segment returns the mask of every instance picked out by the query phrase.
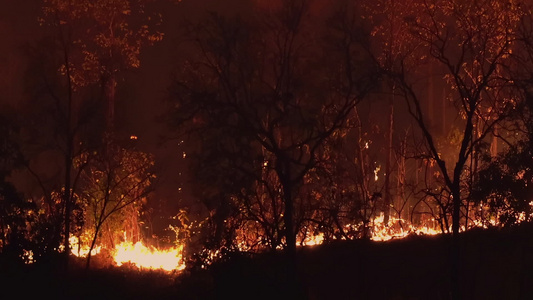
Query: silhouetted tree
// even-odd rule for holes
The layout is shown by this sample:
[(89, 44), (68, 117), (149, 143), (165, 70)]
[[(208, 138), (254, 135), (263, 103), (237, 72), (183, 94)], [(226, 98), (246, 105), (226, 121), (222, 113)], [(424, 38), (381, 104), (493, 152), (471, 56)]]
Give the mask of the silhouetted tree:
[[(446, 186), (453, 200), (452, 224), (454, 235), (459, 231), (460, 221), (460, 210), (463, 200), (461, 185), (468, 159), (492, 132), (493, 127), (506, 116), (510, 101), (506, 96), (506, 90), (509, 86), (506, 74), (499, 66), (505, 65), (514, 42), (519, 13), (517, 6), (495, 3), (488, 8), (480, 9), (481, 4), (476, 2), (468, 3), (458, 3), (454, 1), (433, 1), (429, 3), (419, 3), (418, 14), (405, 17), (416, 44), (405, 50), (405, 56), (398, 63), (400, 67), (396, 70), (387, 70), (397, 85), (401, 96), (405, 99), (410, 113), (419, 127), (427, 145), (427, 152), (436, 163), (441, 172)], [(412, 59), (411, 55), (435, 61), (443, 66), (446, 71), (444, 78), (456, 95), (454, 99), (462, 125), (459, 150), (452, 158), (453, 166), (450, 170), (435, 142), (435, 136), (427, 122), (427, 117), (422, 108), (423, 98), (415, 82), (418, 77), (417, 70), (421, 64), (406, 63), (408, 59)]]
[(511, 226), (523, 222), (531, 221), (531, 207), (530, 203), (533, 192), (530, 182), (533, 178), (531, 171), (533, 148), (533, 95), (532, 91), (533, 65), (533, 28), (530, 23), (533, 18), (531, 11), (532, 3), (527, 1), (520, 4), (521, 12), (519, 25), (516, 32), (516, 42), (509, 56), (512, 63), (503, 66), (510, 74), (510, 79), (514, 87), (513, 100), (514, 108), (510, 116), (510, 120), (501, 126), (497, 136), (505, 142), (506, 149), (497, 156), (491, 155), (485, 155), (482, 160), (483, 163), (479, 175), (474, 182), (472, 197), (476, 204), (474, 213), (478, 220), (485, 226)]
[(27, 230), (29, 221), (35, 214), (35, 205), (30, 201), (26, 201), (23, 197), (7, 179), (13, 170), (22, 166), (22, 157), (16, 141), (18, 133), (13, 121), (8, 119), (5, 115), (0, 115), (0, 252), (2, 256), (2, 262), (16, 263), (30, 258), (23, 252), (32, 250), (30, 235)]
[[(373, 83), (368, 69), (360, 68), (362, 59), (357, 42), (364, 35), (358, 20), (352, 15), (346, 16), (336, 33), (334, 45), (327, 49), (319, 19), (312, 19), (309, 14), (307, 1), (288, 1), (272, 13), (254, 14), (249, 17), (228, 17), (212, 14), (207, 21), (190, 27), (189, 34), (196, 56), (188, 58), (173, 87), (173, 95), (176, 102), (171, 121), (184, 132), (201, 135), (199, 155), (215, 158), (213, 162), (217, 167), (201, 165), (219, 173), (212, 173), (211, 177), (225, 178), (213, 182), (221, 184), (220, 191), (234, 191), (219, 198), (225, 204), (218, 206), (221, 210), (231, 208), (233, 214), (242, 213), (259, 227), (269, 246), (275, 247), (283, 240), (287, 251), (293, 254), (305, 209), (300, 191), (306, 183), (305, 177), (317, 166), (321, 150), (330, 137), (346, 126), (348, 118)], [(330, 56), (332, 49), (336, 55)], [(210, 139), (221, 139), (214, 142)], [(232, 189), (240, 186), (240, 190)]]
[[(512, 101), (506, 97), (506, 90), (509, 86), (508, 73), (500, 67), (508, 64), (509, 57), (516, 39), (516, 31), (520, 17), (519, 5), (513, 2), (489, 1), (473, 1), (436, 0), (417, 2), (412, 15), (403, 16), (412, 37), (395, 64), (396, 68), (388, 67), (385, 63), (385, 69), (395, 83), (398, 94), (406, 100), (409, 114), (414, 118), (426, 144), (426, 154), (434, 160), (439, 169), (452, 204), (451, 219), (454, 238), (458, 235), (461, 223), (461, 208), (464, 204), (465, 190), (463, 186), (466, 168), (471, 157), (480, 149), (480, 145), (491, 135), (495, 126), (506, 116)], [(435, 141), (436, 135), (428, 123), (428, 117), (422, 108), (425, 99), (416, 83), (422, 74), (420, 66), (429, 61), (433, 61), (442, 67), (444, 71), (443, 78), (453, 91), (453, 99), (459, 117), (456, 124), (460, 129), (460, 147), (447, 162)], [(458, 296), (458, 280), (455, 276), (452, 280), (454, 298)], [(457, 267), (457, 252), (453, 261)], [(457, 269), (451, 272), (457, 276)], [(457, 244), (454, 250), (458, 251)]]
[[(151, 30), (150, 26), (160, 24), (160, 15), (156, 18), (141, 18), (145, 12), (145, 1), (113, 0), (83, 1), (42, 0), (42, 17), (40, 23), (50, 29), (52, 51), (58, 55), (49, 57), (51, 61), (46, 62), (54, 67), (63, 78), (55, 83), (45, 77), (45, 87), (56, 106), (55, 112), (61, 133), (54, 132), (61, 139), (59, 147), (62, 153), (64, 163), (63, 202), (62, 200), (63, 240), (67, 257), (70, 251), (69, 240), (71, 229), (71, 218), (75, 203), (76, 182), (82, 169), (75, 169), (73, 163), (88, 147), (87, 141), (82, 139), (80, 125), (87, 122), (86, 116), (83, 112), (84, 95), (83, 91), (95, 86), (101, 89), (100, 96), (95, 93), (89, 96), (94, 100), (105, 100), (106, 106), (100, 105), (107, 114), (105, 130), (111, 133), (113, 125), (115, 100), (115, 89), (117, 82), (117, 74), (123, 70), (139, 67), (141, 46), (161, 40), (162, 34)], [(102, 131), (92, 131), (92, 135), (101, 137)], [(46, 196), (51, 204), (50, 197)], [(59, 83), (56, 87), (51, 85)]]
[[(84, 169), (81, 175), (81, 188), (82, 192), (80, 196), (85, 207), (84, 220), (89, 227), (87, 231), (90, 246), (86, 264), (88, 269), (90, 265), (91, 252), (97, 244), (97, 240), (102, 234), (103, 226), (114, 229), (110, 232), (112, 244), (116, 239), (116, 235), (122, 234), (128, 230), (135, 231), (139, 225), (137, 221), (139, 209), (133, 209), (127, 214), (127, 208), (140, 206), (143, 199), (145, 199), (151, 190), (151, 185), (156, 176), (150, 170), (153, 166), (153, 158), (148, 154), (132, 149), (125, 149), (109, 139), (101, 150), (94, 153), (87, 153), (81, 156), (77, 163), (83, 164), (90, 159), (91, 163)], [(133, 214), (135, 220), (132, 224), (127, 218)], [(135, 228), (125, 228), (129, 225)]]

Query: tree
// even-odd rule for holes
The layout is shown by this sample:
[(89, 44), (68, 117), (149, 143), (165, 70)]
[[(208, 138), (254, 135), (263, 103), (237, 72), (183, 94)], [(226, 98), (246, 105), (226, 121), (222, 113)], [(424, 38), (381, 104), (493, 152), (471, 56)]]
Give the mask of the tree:
[[(377, 58), (380, 63), (388, 69), (395, 70), (398, 68), (397, 63), (403, 59), (405, 54), (404, 51), (409, 42), (408, 27), (404, 23), (403, 18), (412, 12), (414, 5), (413, 1), (404, 1), (387, 0), (383, 1), (378, 1), (374, 4), (378, 7), (366, 6), (366, 9), (370, 11), (373, 18), (377, 18), (378, 22), (373, 31), (373, 36), (378, 36), (377, 40), (380, 45), (381, 55)], [(392, 202), (391, 184), (393, 144), (394, 128), (395, 84), (393, 80), (387, 88), (391, 91), (388, 98), (389, 113), (387, 135), (385, 175), (384, 192), (384, 223), (388, 225)]]
[(496, 158), (485, 157), (485, 164), (481, 170), (473, 188), (472, 198), (475, 200), (479, 208), (475, 213), (478, 220), (485, 226), (512, 226), (522, 222), (527, 222), (531, 220), (531, 209), (530, 200), (533, 192), (528, 183), (533, 178), (529, 166), (531, 163), (531, 156), (532, 152), (529, 140), (525, 140), (512, 147), (506, 153), (502, 154)]
[(93, 1), (43, 0), (44, 19), (40, 22), (52, 24), (67, 35), (70, 54), (69, 65), (63, 64), (62, 71), (71, 73), (73, 82), (77, 86), (84, 86), (94, 83), (99, 83), (102, 89), (103, 97), (107, 104), (106, 115), (107, 129), (112, 131), (113, 125), (116, 87), (118, 74), (122, 71), (134, 69), (140, 66), (140, 55), (142, 47), (149, 45), (162, 40), (164, 34), (152, 28), (161, 25), (162, 19), (161, 14), (154, 14), (147, 12), (147, 7), (150, 1), (134, 0), (101, 0)]
[(28, 259), (24, 252), (32, 250), (29, 234), (27, 230), (27, 226), (35, 209), (35, 204), (30, 201), (25, 201), (23, 197), (7, 179), (13, 170), (22, 166), (22, 158), (19, 147), (16, 142), (17, 133), (17, 129), (12, 120), (9, 120), (5, 115), (0, 115), (0, 252), (6, 262), (14, 263), (23, 259)]
[[(111, 141), (107, 141), (103, 149), (96, 153), (85, 153), (77, 163), (82, 164), (90, 159), (91, 163), (82, 171), (83, 191), (81, 197), (85, 206), (85, 222), (91, 226), (89, 239), (90, 247), (86, 263), (88, 269), (90, 265), (91, 252), (94, 248), (104, 225), (114, 229), (117, 227), (123, 230), (126, 223), (126, 209), (130, 207), (139, 206), (151, 190), (151, 184), (156, 176), (149, 171), (153, 166), (153, 158), (148, 154), (132, 149), (126, 149)], [(136, 217), (139, 210), (134, 208), (131, 213)], [(113, 235), (120, 230), (112, 230)], [(111, 236), (111, 240), (115, 241), (115, 236)], [(132, 226), (138, 226), (136, 221)]]
[[(141, 46), (161, 40), (163, 33), (150, 31), (149, 24), (150, 17), (143, 19), (145, 6), (144, 1), (115, 0), (81, 1), (57, 0), (43, 0), (41, 24), (51, 28), (54, 43), (61, 57), (56, 68), (64, 78), (60, 86), (65, 91), (60, 93), (49, 87), (50, 96), (55, 100), (59, 111), (63, 133), (61, 148), (64, 162), (63, 209), (64, 232), (63, 239), (67, 257), (70, 251), (69, 241), (76, 180), (79, 176), (75, 174), (73, 162), (85, 149), (79, 147), (79, 122), (84, 119), (80, 114), (82, 103), (80, 89), (99, 83), (102, 90), (102, 97), (107, 103), (106, 131), (112, 134), (114, 114), (116, 78), (119, 71), (139, 67)], [(160, 18), (154, 18), (156, 26), (161, 22)]]
[[(224, 170), (234, 169), (229, 173), (213, 174), (213, 176), (225, 176), (237, 172), (241, 174), (223, 180), (221, 189), (234, 186), (243, 188), (225, 198), (237, 200), (236, 209), (247, 211), (250, 218), (261, 224), (271, 246), (276, 246), (283, 237), (287, 253), (294, 253), (301, 222), (296, 221), (304, 217), (301, 192), (306, 177), (317, 165), (321, 149), (332, 135), (345, 126), (348, 118), (370, 87), (372, 81), (368, 74), (369, 70), (360, 68), (358, 59), (362, 59), (356, 41), (364, 34), (355, 19), (346, 18), (335, 38), (337, 42), (334, 46), (337, 56), (329, 57), (320, 34), (321, 27), (311, 27), (307, 1), (288, 1), (278, 10), (264, 17), (254, 14), (252, 18), (228, 17), (212, 14), (208, 20), (190, 29), (190, 39), (198, 56), (188, 59), (184, 73), (176, 79), (173, 89), (176, 102), (172, 122), (184, 132), (191, 133), (201, 132), (204, 137), (223, 139), (211, 144), (204, 140), (199, 140), (201, 155), (213, 155), (217, 160), (216, 165), (225, 166)], [(249, 152), (241, 154), (246, 148)]]
[[(516, 39), (516, 31), (520, 17), (519, 5), (513, 1), (474, 1), (434, 0), (417, 2), (416, 14), (404, 17), (413, 38), (400, 60), (396, 69), (384, 68), (397, 86), (398, 93), (405, 101), (410, 114), (419, 128), (426, 145), (426, 153), (437, 165), (444, 182), (445, 187), (452, 204), (451, 218), (454, 241), (457, 241), (461, 223), (461, 207), (465, 205), (463, 201), (468, 192), (463, 187), (465, 171), (471, 157), (480, 149), (480, 145), (491, 135), (496, 125), (506, 117), (512, 101), (506, 97), (509, 86), (508, 74), (500, 67), (508, 65), (509, 57)], [(416, 84), (418, 78), (421, 74), (421, 63), (411, 63), (421, 57), (423, 62), (433, 61), (443, 68), (445, 83), (450, 86), (453, 92), (453, 100), (458, 114), (461, 118), (456, 125), (460, 130), (460, 145), (458, 151), (446, 159), (435, 141), (437, 136), (428, 124), (428, 116), (422, 110), (424, 98)], [(452, 282), (452, 292), (454, 297), (458, 297), (458, 277), (453, 277)], [(458, 245), (455, 245), (453, 276), (457, 276)]]
[[(462, 202), (461, 182), (468, 159), (491, 132), (495, 125), (505, 117), (510, 99), (506, 98), (506, 91), (509, 87), (506, 75), (498, 66), (505, 65), (515, 39), (515, 31), (519, 15), (517, 7), (511, 3), (501, 4), (491, 2), (490, 8), (481, 8), (481, 4), (475, 1), (471, 3), (459, 3), (455, 1), (432, 1), (420, 4), (418, 15), (406, 18), (417, 44), (407, 52), (408, 56), (399, 61), (401, 67), (398, 71), (386, 70), (398, 86), (400, 95), (405, 99), (410, 114), (416, 122), (427, 145), (427, 154), (437, 163), (453, 201), (452, 228), (455, 235), (459, 232), (460, 220), (460, 210)], [(423, 99), (414, 82), (417, 77), (417, 65), (407, 64), (406, 60), (411, 55), (422, 55), (429, 60), (433, 60), (442, 65), (446, 72), (444, 77), (455, 93), (454, 101), (462, 120), (457, 125), (462, 124), (459, 152), (451, 157), (454, 161), (452, 170), (448, 167), (435, 141), (435, 136), (432, 132), (422, 108)]]
[(505, 142), (506, 150), (495, 156), (485, 155), (482, 160), (482, 166), (478, 176), (475, 181), (472, 196), (479, 208), (474, 212), (483, 226), (512, 226), (522, 222), (527, 222), (531, 220), (531, 207), (530, 202), (533, 191), (528, 183), (533, 179), (530, 168), (533, 148), (533, 96), (531, 88), (531, 79), (533, 75), (533, 49), (532, 45), (533, 37), (533, 29), (530, 22), (532, 18), (531, 9), (532, 2), (521, 2), (521, 12), (519, 25), (516, 31), (516, 42), (510, 55), (511, 63), (505, 66), (513, 85), (513, 100), (514, 108), (507, 123), (501, 129), (497, 136)]

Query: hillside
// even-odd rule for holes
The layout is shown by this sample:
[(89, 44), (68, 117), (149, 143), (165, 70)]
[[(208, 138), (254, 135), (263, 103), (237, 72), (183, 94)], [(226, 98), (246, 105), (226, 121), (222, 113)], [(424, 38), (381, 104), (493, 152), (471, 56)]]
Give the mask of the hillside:
[[(23, 299), (42, 298), (45, 294), (57, 299), (282, 299), (290, 298), (321, 299), (449, 299), (450, 246), (451, 239), (447, 236), (415, 236), (387, 242), (347, 241), (300, 249), (297, 255), (295, 270), (285, 257), (279, 253), (254, 256), (236, 255), (226, 261), (214, 265), (208, 270), (190, 270), (179, 276), (173, 276), (160, 272), (141, 272), (127, 267), (82, 271), (72, 271), (67, 274), (47, 268), (29, 267), (7, 270), (3, 268), (1, 281), (3, 294), (9, 291)], [(530, 271), (533, 266), (533, 227), (528, 224), (509, 230), (477, 230), (461, 234), (461, 291), (464, 299), (531, 299), (533, 295), (533, 275)]]

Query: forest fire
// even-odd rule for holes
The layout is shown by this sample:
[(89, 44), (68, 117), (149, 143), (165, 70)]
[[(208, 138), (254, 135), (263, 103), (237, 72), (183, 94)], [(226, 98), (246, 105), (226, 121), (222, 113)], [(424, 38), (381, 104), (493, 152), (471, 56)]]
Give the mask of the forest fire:
[[(183, 242), (176, 246), (163, 249), (148, 245), (140, 241), (134, 242), (129, 241), (124, 233), (124, 241), (117, 243), (113, 249), (106, 249), (112, 258), (112, 264), (118, 266), (126, 265), (143, 270), (162, 270), (168, 272), (179, 272), (187, 268), (183, 251), (185, 246)], [(380, 212), (366, 224), (367, 239), (377, 242), (383, 242), (405, 238), (409, 236), (432, 235), (442, 234), (443, 229), (438, 226), (438, 222), (433, 218), (426, 219), (417, 225), (402, 218), (390, 216), (386, 224), (384, 212)], [(321, 232), (315, 233), (308, 231), (298, 243), (298, 247), (311, 247), (321, 245), (327, 242), (325, 235)], [(235, 250), (243, 252), (255, 252), (262, 251), (249, 246), (259, 244), (259, 240), (254, 240), (254, 236), (243, 233)], [(79, 243), (78, 238), (71, 236), (70, 241), (73, 255), (85, 259), (89, 253), (89, 247)], [(204, 249), (200, 252), (208, 255), (203, 263), (204, 268), (223, 257), (221, 250), (214, 250)], [(487, 228), (501, 225), (494, 217), (482, 222), (478, 220), (471, 222), (468, 228)], [(366, 227), (362, 222), (356, 225), (351, 224), (345, 225), (345, 231)], [(92, 257), (102, 253), (103, 247), (97, 244), (91, 252)], [(278, 245), (277, 250), (282, 250), (284, 246)], [(461, 226), (461, 231), (466, 231), (465, 226)]]
[[(184, 244), (164, 249), (160, 249), (146, 244), (140, 241), (134, 243), (126, 240), (117, 244), (113, 249), (107, 249), (111, 256), (114, 265), (119, 266), (127, 265), (142, 270), (162, 270), (168, 272), (178, 272), (184, 270), (186, 266), (183, 254)], [(394, 239), (401, 239), (411, 235), (434, 235), (442, 233), (434, 228), (426, 226), (414, 226), (407, 221), (399, 218), (390, 218), (388, 224), (384, 225), (384, 215), (382, 212), (370, 222), (370, 240), (382, 242)], [(70, 244), (72, 248), (72, 254), (81, 258), (86, 258), (90, 250), (91, 256), (95, 256), (104, 252), (102, 246), (98, 245), (91, 251), (87, 245), (80, 244), (77, 237), (72, 236), (70, 239)], [(309, 234), (299, 244), (300, 247), (310, 247), (320, 245), (325, 242), (325, 237), (323, 233)], [(215, 261), (221, 257), (219, 251), (203, 250), (210, 254), (209, 258), (205, 263), (209, 264)], [(254, 244), (250, 241), (242, 241), (238, 251), (254, 251), (245, 246), (247, 244)], [(277, 247), (281, 250), (283, 247)]]
[[(318, 253), (336, 248), (353, 256), (352, 245), (384, 249), (407, 243), (408, 254), (427, 251), (419, 242), (452, 242), (449, 256), (447, 244), (423, 260), (452, 265), (441, 267), (439, 282), (451, 282), (452, 287), (440, 287), (444, 299), (461, 290), (460, 281), (470, 257), (461, 250), (484, 249), (486, 242), (460, 249), (464, 236), (533, 224), (533, 103), (533, 25), (533, 0), (485, 1), (434, 0), (422, 1), (365, 0), (361, 1), (286, 0), (267, 8), (251, 0), (212, 6), (215, 1), (140, 1), (38, 0), (31, 10), (16, 2), (10, 3), (0, 24), (6, 42), (0, 45), (0, 57), (8, 57), (4, 79), (0, 81), (0, 226), (0, 265), (54, 270), (127, 273), (187, 276), (204, 267), (207, 273), (217, 273), (220, 265), (241, 263), (240, 258), (254, 260), (266, 253), (296, 261), (309, 252)], [(356, 265), (327, 253), (322, 264), (366, 277), (349, 283), (361, 283), (357, 290), (366, 293), (373, 251), (360, 251)], [(415, 269), (424, 258), (413, 254), (413, 261), (400, 268), (409, 274), (424, 274)], [(408, 298), (423, 298), (422, 283), (404, 275), (422, 294)], [(300, 271), (325, 274), (324, 269), (310, 266)], [(408, 255), (396, 253), (390, 257), (403, 263)], [(387, 290), (394, 290), (405, 284), (394, 281)], [(481, 256), (479, 264), (500, 260)], [(207, 283), (227, 287), (226, 281)], [(443, 234), (442, 238), (416, 238)], [(13, 16), (25, 16), (23, 23)]]

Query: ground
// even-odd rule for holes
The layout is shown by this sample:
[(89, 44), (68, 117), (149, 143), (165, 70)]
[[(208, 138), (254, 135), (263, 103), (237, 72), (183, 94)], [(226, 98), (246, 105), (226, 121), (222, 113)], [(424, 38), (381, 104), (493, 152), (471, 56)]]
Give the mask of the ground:
[[(49, 268), (25, 267), (2, 271), (2, 291), (11, 291), (22, 299), (43, 298), (46, 294), (56, 299), (285, 299), (449, 299), (450, 257), (451, 238), (447, 236), (417, 236), (389, 242), (351, 241), (299, 249), (295, 260), (289, 260), (279, 253), (255, 256), (235, 255), (226, 262), (216, 264), (208, 270), (189, 270), (178, 276), (157, 272), (140, 272), (126, 266), (119, 268), (104, 268), (87, 271), (78, 268), (67, 273)], [(461, 293), (464, 299), (533, 299), (533, 225), (525, 225), (512, 229), (477, 230), (463, 233), (460, 238), (461, 255), (460, 260)]]

